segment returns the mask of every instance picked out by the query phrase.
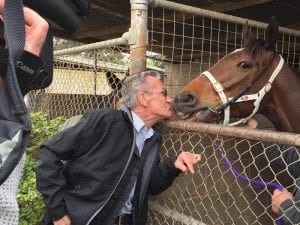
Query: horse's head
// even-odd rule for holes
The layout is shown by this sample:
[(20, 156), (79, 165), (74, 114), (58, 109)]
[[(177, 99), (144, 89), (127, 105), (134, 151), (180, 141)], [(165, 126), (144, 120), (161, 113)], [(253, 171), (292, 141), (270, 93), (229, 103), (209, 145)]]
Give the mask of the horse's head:
[(221, 59), (213, 66), (209, 70), (204, 72), (186, 85), (174, 99), (174, 110), (177, 115), (189, 120), (201, 122), (218, 122), (218, 120), (223, 119), (225, 124), (229, 124), (229, 118), (247, 118), (252, 114), (254, 97), (267, 82), (273, 72), (277, 67), (279, 61), (281, 62), (280, 57), (274, 53), (275, 46), (278, 36), (278, 23), (273, 19), (266, 29), (265, 39), (258, 39), (253, 37), (247, 24), (243, 29), (244, 44), (243, 48), (235, 50)]
[[(106, 73), (106, 79), (108, 83), (112, 90), (111, 94), (110, 95), (112, 99), (112, 101), (111, 103), (113, 108), (119, 108), (121, 96), (121, 91), (123, 78), (122, 80), (115, 75), (115, 74), (110, 71), (109, 71), (107, 72)], [(129, 73), (127, 72), (124, 78), (125, 79), (128, 75), (129, 77)]]

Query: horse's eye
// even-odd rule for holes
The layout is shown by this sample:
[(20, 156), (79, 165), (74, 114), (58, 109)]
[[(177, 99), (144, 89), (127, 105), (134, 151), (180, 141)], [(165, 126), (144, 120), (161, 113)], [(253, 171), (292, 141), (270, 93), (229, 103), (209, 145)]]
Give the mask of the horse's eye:
[(247, 69), (252, 67), (252, 64), (244, 61), (242, 63), (241, 61), (238, 65), (238, 67), (242, 68), (243, 69)]

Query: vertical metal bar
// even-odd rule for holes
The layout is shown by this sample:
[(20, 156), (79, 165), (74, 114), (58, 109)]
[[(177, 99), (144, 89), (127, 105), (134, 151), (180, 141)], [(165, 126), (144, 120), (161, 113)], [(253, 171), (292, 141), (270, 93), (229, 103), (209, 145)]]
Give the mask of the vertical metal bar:
[(93, 76), (93, 84), (94, 94), (96, 97), (97, 91), (97, 69), (98, 71), (97, 64), (98, 60), (96, 59), (98, 59), (97, 55), (97, 51), (98, 50), (94, 49), (94, 61)]
[(131, 18), (130, 37), (129, 41), (130, 49), (130, 75), (147, 70), (146, 69), (146, 56), (148, 44), (148, 10), (149, 0), (131, 0)]

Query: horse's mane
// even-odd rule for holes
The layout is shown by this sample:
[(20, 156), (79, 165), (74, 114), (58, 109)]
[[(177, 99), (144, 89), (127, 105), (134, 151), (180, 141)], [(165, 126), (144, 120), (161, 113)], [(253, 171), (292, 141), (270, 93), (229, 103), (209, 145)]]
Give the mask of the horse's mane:
[(268, 46), (267, 42), (263, 39), (259, 38), (260, 39), (253, 39), (248, 42), (245, 47), (246, 50), (250, 56), (252, 58), (261, 64), (265, 63), (264, 62), (263, 53), (264, 50), (268, 48)]

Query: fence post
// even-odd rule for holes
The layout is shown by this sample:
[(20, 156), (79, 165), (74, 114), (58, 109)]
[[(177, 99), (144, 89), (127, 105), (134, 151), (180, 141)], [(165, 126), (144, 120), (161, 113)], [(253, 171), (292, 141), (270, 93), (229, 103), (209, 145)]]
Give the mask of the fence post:
[(131, 24), (129, 32), (130, 32), (129, 44), (130, 46), (130, 75), (133, 74), (147, 70), (146, 69), (146, 56), (148, 44), (148, 16), (148, 10), (149, 0), (131, 0)]

